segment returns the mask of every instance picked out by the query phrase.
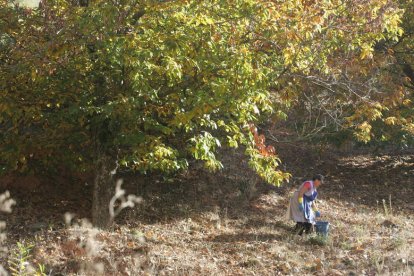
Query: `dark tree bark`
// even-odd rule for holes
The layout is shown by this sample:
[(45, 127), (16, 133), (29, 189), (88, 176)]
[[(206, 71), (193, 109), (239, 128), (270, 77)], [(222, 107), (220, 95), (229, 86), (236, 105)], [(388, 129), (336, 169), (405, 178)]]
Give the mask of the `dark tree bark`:
[(414, 84), (414, 70), (411, 66), (410, 64), (406, 63), (405, 63), (401, 65), (402, 67), (402, 69), (405, 75), (410, 79), (410, 82), (413, 86)]
[(114, 195), (115, 191), (115, 178), (117, 167), (117, 159), (109, 154), (99, 154), (97, 159), (95, 176), (93, 192), (92, 213), (92, 221), (94, 226), (103, 229), (107, 229), (111, 227), (113, 223), (113, 219), (110, 215), (109, 208), (109, 204), (111, 199)]

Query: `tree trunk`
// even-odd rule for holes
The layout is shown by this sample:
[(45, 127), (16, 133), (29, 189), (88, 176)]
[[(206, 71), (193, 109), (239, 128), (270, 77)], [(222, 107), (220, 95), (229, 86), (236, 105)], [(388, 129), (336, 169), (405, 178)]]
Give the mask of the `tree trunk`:
[(109, 208), (109, 204), (111, 199), (114, 195), (115, 191), (115, 176), (117, 167), (117, 163), (116, 159), (110, 155), (104, 154), (100, 154), (97, 159), (95, 177), (93, 193), (92, 212), (92, 221), (94, 226), (103, 229), (107, 229), (112, 226), (113, 219), (110, 215)]

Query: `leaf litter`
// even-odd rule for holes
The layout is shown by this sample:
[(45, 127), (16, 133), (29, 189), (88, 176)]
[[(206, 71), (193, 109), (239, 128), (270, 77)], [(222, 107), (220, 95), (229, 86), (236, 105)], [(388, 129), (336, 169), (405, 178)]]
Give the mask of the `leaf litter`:
[[(326, 185), (320, 189), (319, 208), (325, 220), (331, 222), (330, 236), (321, 244), (315, 235), (298, 236), (293, 233), (293, 223), (284, 220), (289, 196), (301, 181), (295, 181), (280, 188), (273, 188), (260, 182), (254, 182), (254, 195), (246, 195), (241, 191), (237, 193), (240, 183), (251, 178), (248, 171), (240, 174), (240, 165), (230, 161), (234, 167), (213, 177), (200, 169), (189, 173), (177, 185), (153, 187), (143, 193), (144, 203), (135, 210), (130, 210), (122, 214), (113, 231), (98, 231), (92, 240), (100, 246), (93, 249), (96, 253), (88, 255), (88, 236), (86, 232), (74, 235), (74, 228), (64, 226), (62, 222), (63, 207), (68, 208), (87, 202), (83, 188), (62, 185), (60, 189), (72, 190), (71, 200), (66, 200), (63, 206), (59, 204), (62, 192), (54, 187), (45, 185), (34, 192), (32, 203), (26, 194), (15, 193), (18, 204), (26, 201), (27, 206), (16, 207), (12, 218), (8, 217), (8, 248), (14, 248), (17, 241), (30, 240), (35, 244), (31, 261), (35, 264), (44, 264), (53, 275), (76, 275), (87, 264), (102, 263), (105, 275), (293, 275), (297, 274), (314, 275), (412, 275), (414, 267), (414, 217), (410, 206), (414, 188), (411, 182), (414, 168), (414, 154), (375, 156), (366, 155), (354, 156), (334, 156), (335, 162), (330, 162), (331, 156), (326, 156), (315, 163), (313, 170), (327, 174)], [(286, 150), (284, 159), (287, 167), (294, 175), (304, 178), (309, 175), (308, 168), (300, 160), (301, 153)], [(40, 217), (47, 222), (45, 227), (35, 230), (23, 226), (28, 223), (37, 223)], [(50, 203), (40, 203), (41, 192), (50, 194)], [(31, 208), (33, 202), (37, 203), (37, 209)], [(132, 181), (132, 176), (124, 182)], [(88, 216), (81, 213), (77, 217)]]

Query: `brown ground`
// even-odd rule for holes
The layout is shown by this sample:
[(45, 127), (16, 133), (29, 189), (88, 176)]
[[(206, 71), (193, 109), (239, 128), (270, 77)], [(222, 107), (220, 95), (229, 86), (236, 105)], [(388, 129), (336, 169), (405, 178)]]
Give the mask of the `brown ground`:
[[(0, 216), (7, 221), (9, 260), (16, 260), (15, 251), (17, 241), (34, 245), (29, 262), (36, 268), (36, 264), (44, 264), (46, 271), (53, 275), (92, 274), (102, 268), (99, 263), (103, 265), (105, 275), (293, 275), (412, 275), (414, 271), (414, 204), (412, 200), (414, 192), (414, 154), (406, 152), (373, 156), (356, 152), (348, 155), (329, 150), (323, 152), (308, 150), (295, 146), (285, 146), (279, 150), (285, 169), (293, 173), (292, 181), (280, 188), (271, 187), (260, 182), (246, 166), (239, 152), (226, 152), (224, 160), (226, 170), (212, 175), (200, 169), (194, 169), (179, 180), (169, 183), (158, 181), (156, 177), (138, 178), (130, 175), (124, 177), (128, 191), (142, 196), (145, 202), (137, 208), (122, 213), (113, 232), (97, 232), (76, 226), (82, 223), (78, 218), (87, 217), (90, 203), (90, 180), (66, 176), (55, 179), (37, 178), (5, 178), (1, 180), (2, 189), (8, 188), (17, 203), (12, 214)], [(323, 218), (331, 223), (330, 237), (325, 241), (314, 235), (299, 237), (292, 232), (293, 223), (284, 220), (289, 195), (302, 180), (317, 172), (327, 175), (326, 182), (320, 189), (319, 204)], [(77, 214), (72, 226), (66, 228), (63, 218), (65, 211)], [(0, 263), (8, 267), (4, 256)]]

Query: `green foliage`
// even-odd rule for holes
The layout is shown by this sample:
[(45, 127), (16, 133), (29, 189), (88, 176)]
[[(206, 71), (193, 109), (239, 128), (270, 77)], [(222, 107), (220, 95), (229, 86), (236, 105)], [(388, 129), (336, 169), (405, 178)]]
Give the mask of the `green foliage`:
[(220, 141), (209, 133), (205, 132), (198, 136), (191, 139), (194, 145), (191, 151), (193, 152), (195, 159), (201, 160), (205, 160), (206, 167), (213, 170), (219, 169), (223, 167), (221, 163), (217, 160), (214, 153), (217, 147), (221, 147)]
[(13, 276), (21, 276), (30, 275), (43, 276), (47, 275), (46, 272), (46, 267), (42, 264), (38, 264), (37, 270), (31, 267), (30, 260), (32, 257), (31, 252), (34, 246), (33, 244), (24, 241), (22, 242), (17, 242), (16, 247), (12, 250), (8, 259), (9, 270)]
[(35, 276), (44, 276), (48, 275), (46, 273), (46, 266), (42, 264), (38, 264), (38, 268), (36, 272), (35, 270)]
[(22, 243), (18, 242), (17, 244), (17, 248), (16, 248), (12, 251), (8, 261), (9, 266), (9, 270), (11, 271), (13, 276), (18, 276), (29, 275), (28, 267), (27, 267), (29, 263), (28, 261), (31, 257), (30, 253), (34, 245), (30, 244)]
[[(188, 155), (205, 161), (208, 168), (216, 169), (221, 167), (214, 154), (220, 140), (229, 136), (229, 143), (235, 147), (239, 143), (249, 144), (242, 126), (249, 121), (256, 120), (255, 112), (259, 109), (271, 113), (269, 94), (264, 76), (268, 69), (254, 59), (250, 49), (251, 35), (249, 30), (255, 20), (260, 20), (254, 13), (261, 7), (252, 1), (242, 1), (229, 5), (219, 2), (154, 4), (150, 1), (125, 1), (119, 5), (95, 0), (87, 9), (74, 8), (67, 1), (50, 1), (37, 11), (7, 7), (3, 18), (8, 17), (5, 33), (13, 39), (8, 46), (13, 53), (2, 51), (2, 87), (0, 113), (0, 123), (4, 131), (2, 135), (2, 162), (7, 170), (26, 170), (41, 162), (43, 166), (56, 166), (62, 163), (86, 169), (95, 158), (97, 149), (116, 153), (122, 165), (145, 171), (156, 170), (171, 172), (186, 168)], [(228, 135), (221, 137), (207, 136), (208, 130), (223, 129)], [(52, 16), (55, 24), (49, 24)], [(247, 34), (246, 41), (240, 39)]]
[(144, 172), (154, 170), (169, 172), (186, 169), (190, 158), (202, 159), (209, 169), (219, 169), (222, 165), (214, 154), (223, 142), (233, 147), (243, 145), (254, 169), (268, 182), (278, 184), (289, 175), (278, 170), (280, 161), (275, 154), (267, 155), (258, 149), (247, 125), (275, 115), (279, 118), (301, 95), (298, 75), (314, 73), (334, 77), (339, 75), (335, 61), (345, 57), (337, 54), (352, 55), (364, 60), (371, 56), (373, 44), (385, 38), (394, 39), (402, 32), (398, 25), (401, 11), (384, 0), (356, 1), (333, 0), (314, 3), (310, 1), (169, 1), (165, 3), (154, 1), (90, 1), (88, 7), (74, 7), (71, 1), (54, 0), (44, 2), (39, 9), (25, 9), (8, 5), (8, 1), (2, 1), (0, 15), (2, 36), (0, 54), (0, 158), (4, 171), (23, 170), (66, 165), (87, 171), (102, 152), (118, 160), (121, 165)]

